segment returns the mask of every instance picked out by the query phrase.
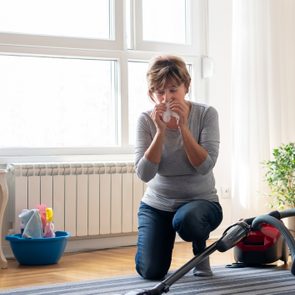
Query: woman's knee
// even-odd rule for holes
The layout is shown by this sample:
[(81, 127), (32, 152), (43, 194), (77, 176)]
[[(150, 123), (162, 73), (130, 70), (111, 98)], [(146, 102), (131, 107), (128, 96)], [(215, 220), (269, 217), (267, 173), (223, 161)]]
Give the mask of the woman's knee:
[(188, 241), (200, 240), (207, 239), (210, 233), (210, 226), (207, 220), (204, 220), (197, 215), (190, 212), (187, 213), (187, 214), (180, 219), (177, 219), (177, 218), (173, 220), (173, 225), (175, 229), (183, 240)]
[(219, 204), (214, 203), (204, 200), (198, 200), (187, 204), (178, 209), (174, 217), (173, 222), (173, 226), (180, 236), (180, 237), (186, 241), (203, 240), (208, 239), (210, 232), (218, 226), (222, 220), (222, 210)]
[(142, 264), (139, 262), (136, 263), (136, 270), (141, 277), (145, 279), (152, 280), (162, 280), (166, 275), (169, 269), (170, 265), (165, 265), (165, 263), (161, 263), (160, 265), (157, 261), (151, 261), (148, 263)]

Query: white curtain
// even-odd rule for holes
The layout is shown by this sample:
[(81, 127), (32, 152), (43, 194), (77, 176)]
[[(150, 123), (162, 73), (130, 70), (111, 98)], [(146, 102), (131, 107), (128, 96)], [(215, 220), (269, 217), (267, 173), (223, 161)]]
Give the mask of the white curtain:
[(233, 220), (243, 217), (253, 216), (269, 211), (269, 200), (265, 195), (267, 188), (264, 179), (264, 172), (262, 168), (262, 161), (269, 159), (273, 148), (283, 143), (295, 140), (295, 0), (232, 0), (233, 7), (232, 59), (232, 96), (231, 104), (232, 112), (233, 142), (232, 181)]

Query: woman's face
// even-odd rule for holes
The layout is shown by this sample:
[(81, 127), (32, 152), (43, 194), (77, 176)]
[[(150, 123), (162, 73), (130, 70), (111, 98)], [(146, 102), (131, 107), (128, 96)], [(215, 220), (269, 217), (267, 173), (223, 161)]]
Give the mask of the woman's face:
[(154, 92), (152, 96), (153, 100), (157, 103), (165, 103), (173, 101), (183, 101), (187, 92), (187, 90), (183, 83), (177, 86), (172, 82), (168, 82), (165, 86), (164, 89), (158, 89)]

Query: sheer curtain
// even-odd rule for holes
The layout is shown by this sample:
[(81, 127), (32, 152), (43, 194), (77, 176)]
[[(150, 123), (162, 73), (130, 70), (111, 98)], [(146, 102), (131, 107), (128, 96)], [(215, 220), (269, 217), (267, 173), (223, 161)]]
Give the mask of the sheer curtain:
[(261, 163), (271, 157), (272, 148), (280, 144), (295, 140), (295, 36), (294, 32), (295, 24), (295, 0), (233, 0), (233, 4), (232, 67), (232, 95), (231, 99), (233, 140), (232, 183), (233, 220), (243, 217), (253, 216), (270, 210), (266, 195), (267, 189), (264, 179), (264, 174)]

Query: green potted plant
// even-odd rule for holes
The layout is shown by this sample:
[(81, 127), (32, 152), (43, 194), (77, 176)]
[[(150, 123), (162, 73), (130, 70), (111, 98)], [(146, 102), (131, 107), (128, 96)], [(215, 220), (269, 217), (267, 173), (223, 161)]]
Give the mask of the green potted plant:
[[(295, 208), (295, 143), (293, 142), (287, 144), (283, 144), (278, 147), (273, 149), (273, 159), (266, 161), (263, 163), (266, 170), (265, 175), (265, 179), (270, 189), (269, 195), (271, 198), (271, 206), (279, 210), (291, 208)], [(287, 218), (287, 224), (288, 228), (295, 238), (295, 216)]]
[(272, 199), (271, 206), (280, 209), (295, 208), (295, 143), (292, 142), (287, 144), (283, 144), (278, 147), (273, 149), (273, 159), (264, 162), (264, 166), (266, 169), (265, 178), (268, 185), (270, 189), (270, 196)]

